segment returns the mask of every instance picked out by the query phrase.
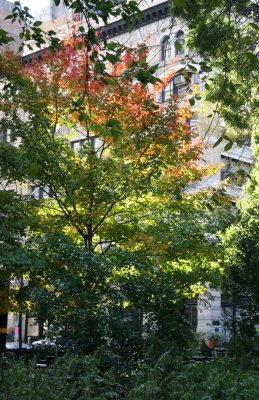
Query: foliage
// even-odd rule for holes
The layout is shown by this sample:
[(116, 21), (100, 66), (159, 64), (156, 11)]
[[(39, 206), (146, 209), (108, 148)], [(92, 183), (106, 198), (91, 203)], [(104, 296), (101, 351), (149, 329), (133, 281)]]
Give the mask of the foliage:
[[(22, 29), (20, 35), (19, 35), (22, 42), (20, 46), (19, 51), (23, 51), (26, 42), (28, 46), (31, 50), (32, 49), (31, 45), (28, 43), (30, 40), (34, 40), (37, 47), (39, 48), (43, 45), (49, 40), (52, 47), (56, 48), (60, 47), (60, 41), (55, 37), (56, 33), (50, 29), (47, 33), (41, 29), (42, 21), (35, 21), (33, 17), (30, 13), (28, 7), (22, 7), (20, 1), (15, 1), (13, 6), (12, 13), (5, 18), (7, 20), (11, 20), (12, 24), (17, 20)], [(5, 45), (13, 41), (14, 39), (9, 33), (2, 29), (0, 31), (0, 45)]]
[(26, 364), (21, 360), (14, 360), (7, 365), (7, 369), (1, 369), (0, 378), (1, 388), (0, 399), (10, 398), (15, 399), (44, 399), (48, 400), (55, 399), (94, 399), (98, 400), (121, 399), (135, 400), (142, 399), (180, 400), (221, 399), (230, 400), (234, 399), (253, 400), (257, 398), (259, 390), (258, 383), (258, 370), (250, 366), (245, 368), (234, 362), (226, 359), (216, 359), (206, 363), (192, 363), (179, 355), (173, 350), (161, 355), (156, 364), (152, 367), (143, 362), (133, 366), (128, 365), (127, 370), (117, 356), (107, 349), (101, 348), (94, 355), (80, 357), (69, 354), (57, 359), (52, 369), (42, 370), (36, 369), (34, 361)]
[[(64, 340), (70, 340), (84, 351), (91, 352), (109, 337), (123, 353), (129, 347), (131, 354), (139, 352), (146, 337), (165, 338), (184, 343), (190, 327), (184, 322), (184, 306), (186, 299), (202, 290), (203, 282), (213, 280), (218, 268), (219, 257), (216, 243), (211, 240), (210, 234), (215, 234), (225, 223), (214, 203), (215, 217), (211, 215), (206, 206), (210, 201), (210, 196), (221, 205), (220, 193), (183, 193), (205, 175), (215, 171), (215, 167), (199, 165), (199, 157), (204, 149), (199, 137), (192, 139), (191, 132), (186, 120), (191, 114), (187, 106), (179, 106), (175, 97), (165, 109), (155, 102), (155, 95), (165, 83), (161, 82), (149, 86), (143, 85), (144, 76), (139, 74), (138, 65), (146, 66), (147, 49), (144, 45), (128, 51), (109, 71), (109, 83), (96, 69), (96, 59), (85, 52), (84, 43), (79, 39), (69, 38), (63, 49), (56, 53), (46, 52), (41, 62), (37, 61), (25, 68), (7, 51), (0, 65), (6, 83), (1, 96), (2, 128), (11, 130), (12, 143), (0, 143), (1, 178), (7, 182), (6, 191), (11, 183), (27, 186), (28, 194), (16, 196), (25, 207), (23, 245), (27, 259), (22, 270), (26, 284), (23, 295), (18, 291), (17, 295), (31, 312), (35, 313), (40, 322), (48, 321), (49, 326), (57, 330)], [(48, 196), (39, 200), (30, 195), (30, 186), (41, 188)], [(69, 144), (79, 137), (85, 143), (77, 152)], [(11, 278), (18, 275), (17, 269), (8, 270), (3, 259), (3, 266)], [(16, 215), (20, 219), (17, 209), (9, 218)], [(144, 328), (141, 319), (147, 319)]]
[(242, 333), (246, 333), (255, 334), (255, 325), (258, 324), (258, 309), (259, 305), (258, 292), (258, 273), (257, 268), (259, 259), (258, 254), (258, 242), (257, 238), (259, 232), (258, 213), (255, 209), (253, 215), (243, 215), (240, 222), (235, 226), (229, 229), (225, 235), (226, 257), (226, 274), (224, 286), (227, 294), (230, 296), (235, 306), (241, 307), (241, 313), (242, 321), (237, 316), (239, 328)]
[[(76, 245), (73, 240), (59, 234), (50, 234), (31, 238), (31, 246), (36, 246), (40, 259), (45, 260), (41, 268), (36, 268), (31, 271), (27, 291), (31, 300), (31, 309), (41, 321), (47, 319), (49, 326), (66, 346), (76, 346), (78, 351), (92, 352), (109, 338), (109, 343), (126, 358), (139, 357), (151, 343), (158, 340), (163, 348), (173, 341), (181, 347), (185, 347), (192, 336), (191, 327), (184, 319), (184, 311), (186, 300), (202, 290), (205, 281), (219, 282), (214, 279), (218, 274), (218, 247), (205, 237), (209, 228), (198, 238), (204, 244), (199, 250), (193, 245), (190, 235), (190, 244), (186, 239), (186, 232), (178, 230), (174, 227), (175, 232), (171, 233), (171, 239), (179, 249), (172, 254), (162, 245), (161, 238), (157, 249), (147, 241), (149, 232), (145, 231), (147, 247), (146, 251), (141, 247), (137, 250), (118, 248), (111, 248), (104, 256), (99, 253), (90, 253), (80, 245)], [(199, 212), (196, 221), (192, 218), (193, 229), (200, 229)], [(178, 223), (186, 221), (186, 212), (180, 217), (178, 209)], [(158, 255), (154, 259), (155, 251), (159, 251)], [(163, 228), (162, 234), (168, 232)], [(29, 249), (30, 242), (26, 241)]]
[(230, 357), (234, 357), (235, 362), (239, 363), (243, 367), (249, 367), (252, 365), (256, 365), (257, 360), (259, 353), (259, 337), (257, 336), (252, 337), (247, 334), (247, 332), (242, 332), (242, 336), (238, 335), (232, 336), (230, 341), (227, 345), (227, 350)]
[[(258, 184), (259, 180), (258, 167), (257, 163), (253, 169), (249, 180), (246, 186), (246, 192), (240, 202), (239, 219), (238, 223), (228, 228), (223, 237), (226, 256), (225, 257), (225, 270), (224, 289), (228, 297), (232, 300), (235, 311), (230, 313), (230, 323), (233, 333), (238, 334), (252, 336), (256, 334), (256, 329), (255, 325), (259, 323), (258, 316), (258, 310), (259, 304), (258, 289), (259, 277), (258, 272), (259, 252), (258, 243), (259, 225), (258, 202)], [(258, 149), (258, 143), (255, 149)]]
[(189, 30), (187, 43), (190, 49), (202, 56), (202, 60), (199, 64), (202, 70), (210, 73), (207, 77), (205, 87), (207, 91), (206, 98), (214, 103), (218, 103), (217, 110), (227, 123), (238, 128), (250, 128), (256, 124), (258, 104), (256, 96), (256, 90), (258, 78), (258, 59), (256, 53), (256, 49), (258, 37), (258, 26), (257, 21), (258, 5), (252, 0), (241, 0), (233, 2), (225, 1), (196, 1), (191, 3), (187, 1), (171, 1), (171, 7), (173, 18), (178, 17), (188, 24)]
[[(258, 104), (256, 97), (256, 86), (258, 78), (258, 60), (256, 54), (256, 46), (258, 35), (258, 26), (256, 22), (256, 16), (258, 12), (258, 5), (250, 0), (242, 0), (232, 3), (228, 1), (197, 1), (190, 6), (189, 1), (171, 1), (171, 9), (173, 20), (178, 17), (188, 23), (189, 29), (189, 34), (188, 44), (191, 50), (199, 53), (203, 58), (199, 65), (205, 73), (213, 71), (206, 83), (207, 97), (210, 101), (218, 103), (217, 110), (230, 125), (240, 128), (250, 128), (256, 122)], [(98, 26), (107, 23), (110, 17), (122, 17), (130, 30), (142, 16), (137, 2), (133, 0), (128, 2), (98, 1), (68, 0), (63, 3), (73, 12), (84, 16), (84, 23), (79, 23), (75, 35), (79, 36), (86, 47), (87, 52), (92, 52), (91, 56), (96, 62), (96, 67), (100, 74), (107, 75), (107, 62), (114, 64), (119, 61), (121, 55), (126, 48), (116, 42), (108, 42), (105, 35), (99, 35)], [(12, 14), (7, 17), (13, 21), (18, 20), (23, 28), (20, 37), (24, 42), (22, 47), (26, 44), (31, 49), (30, 41), (32, 38), (40, 49), (48, 41), (51, 50), (62, 48), (61, 43), (52, 30), (45, 33), (41, 28), (41, 21), (34, 21), (27, 7), (22, 8), (20, 2), (16, 1)], [(145, 69), (139, 68), (139, 76), (145, 74), (144, 81), (147, 79), (153, 81), (153, 74), (156, 70), (148, 69), (147, 64)], [(189, 54), (185, 61), (192, 70), (198, 70), (193, 64), (198, 63), (195, 54)], [(5, 44), (13, 39), (2, 29), (0, 35), (0, 43)], [(93, 51), (96, 45), (103, 49), (101, 53)], [(54, 4), (59, 5), (61, 1), (57, 0)]]
[[(77, 46), (81, 48), (83, 43), (87, 52), (91, 53), (91, 57), (96, 63), (96, 68), (100, 74), (107, 75), (107, 62), (114, 64), (119, 61), (120, 56), (126, 47), (115, 42), (107, 41), (106, 35), (99, 35), (99, 29), (100, 25), (106, 25), (111, 17), (119, 17), (123, 19), (129, 30), (134, 26), (137, 21), (143, 17), (136, 1), (104, 1), (96, 0), (92, 1), (82, 0), (67, 0), (62, 3), (77, 17), (77, 22), (83, 17), (82, 23), (77, 23), (77, 28), (73, 34), (81, 38), (81, 42)], [(21, 44), (19, 50), (22, 52), (26, 46), (29, 50), (33, 50), (32, 43), (40, 49), (47, 47), (52, 51), (54, 51), (62, 49), (63, 44), (55, 31), (51, 29), (46, 31), (42, 25), (42, 21), (37, 20), (30, 14), (28, 6), (22, 7), (20, 1), (15, 1), (11, 14), (5, 17), (13, 22), (17, 21), (22, 29), (20, 34)], [(0, 45), (4, 45), (14, 40), (6, 31), (1, 29), (0, 32)], [(146, 80), (147, 76), (152, 82), (154, 79), (153, 74), (155, 70), (149, 72), (147, 67), (145, 71)], [(103, 50), (100, 54), (94, 51), (96, 46)], [(55, 6), (60, 5), (60, 0), (55, 0)], [(139, 74), (143, 74), (143, 70), (140, 69)]]
[(229, 359), (214, 360), (207, 363), (197, 363), (199, 362), (186, 363), (181, 357), (175, 358), (168, 352), (162, 355), (153, 369), (145, 368), (139, 373), (137, 382), (129, 393), (126, 398), (132, 400), (149, 399), (184, 400), (215, 399), (224, 399), (228, 400), (237, 398), (242, 399), (255, 399), (258, 394), (258, 371), (255, 369), (242, 369), (239, 364), (234, 363)]
[[(199, 139), (191, 141), (190, 131), (185, 121), (190, 112), (183, 108), (178, 108), (176, 101), (164, 110), (154, 102), (153, 97), (140, 83), (130, 82), (132, 64), (145, 58), (145, 48), (140, 48), (138, 53), (126, 53), (122, 63), (118, 63), (111, 75), (112, 85), (107, 89), (106, 83), (95, 71), (95, 63), (82, 52), (68, 46), (60, 53), (46, 54), (45, 61), (25, 70), (19, 70), (20, 66), (9, 68), (13, 60), (7, 54), (2, 64), (2, 70), (8, 80), (2, 98), (2, 110), (5, 114), (2, 120), (2, 127), (12, 129), (12, 140), (20, 138), (21, 142), (18, 148), (7, 143), (1, 145), (1, 157), (3, 161), (2, 175), (10, 181), (26, 181), (38, 186), (49, 186), (52, 197), (42, 202), (33, 201), (31, 206), (40, 208), (39, 219), (43, 230), (45, 225), (60, 229), (64, 229), (68, 221), (72, 230), (84, 240), (86, 247), (92, 248), (98, 244), (98, 236), (104, 238), (112, 236), (111, 231), (115, 232), (127, 215), (138, 206), (140, 210), (146, 202), (145, 196), (149, 196), (149, 202), (154, 202), (154, 198), (161, 198), (165, 201), (185, 187), (189, 181), (199, 179), (211, 170), (198, 165), (198, 157), (202, 150), (202, 145)], [(60, 125), (66, 125), (71, 131), (70, 138), (76, 137), (78, 131), (82, 133), (86, 145), (76, 154), (60, 129)], [(29, 117), (24, 118), (19, 111), (20, 106)], [(90, 144), (93, 136), (97, 143), (94, 148)], [(48, 211), (48, 215), (41, 212), (45, 207)], [(88, 204), (88, 211), (84, 210), (83, 204)], [(90, 63), (86, 72), (85, 63)], [(93, 244), (93, 236), (97, 238)], [(16, 169), (18, 163), (20, 168)]]
[[(0, 213), (1, 217), (0, 230), (0, 313), (6, 315), (11, 302), (14, 310), (18, 313), (26, 310), (24, 303), (26, 297), (21, 287), (16, 297), (16, 288), (18, 283), (22, 278), (24, 271), (27, 271), (33, 264), (34, 258), (32, 254), (28, 254), (23, 244), (23, 238), (25, 238), (28, 221), (31, 217), (30, 211), (27, 208), (26, 200), (22, 198), (12, 191), (0, 190)], [(3, 335), (1, 335), (0, 342), (0, 348), (4, 347)], [(10, 288), (10, 280), (13, 279), (13, 283)], [(4, 186), (4, 182), (2, 182), (2, 187)]]
[(7, 270), (14, 269), (19, 269), (23, 263), (25, 263), (26, 256), (22, 248), (21, 239), (25, 234), (26, 225), (29, 217), (28, 212), (26, 209), (26, 202), (12, 191), (8, 191), (0, 190), (0, 212), (1, 216), (0, 237), (0, 265), (4, 265)]
[[(107, 355), (106, 360), (106, 366), (102, 366), (102, 356), (97, 354), (96, 356), (88, 356), (80, 357), (72, 355), (67, 355), (58, 359), (54, 365), (53, 369), (48, 369), (43, 372), (35, 367), (35, 361), (31, 361), (28, 365), (21, 360), (9, 362), (6, 370), (2, 369), (0, 377), (1, 389), (0, 399), (12, 398), (13, 399), (56, 399), (96, 399), (101, 400), (121, 398), (121, 386), (118, 382), (118, 378), (113, 369), (109, 370), (107, 366), (112, 365)], [(116, 358), (114, 358), (114, 369), (116, 366)]]

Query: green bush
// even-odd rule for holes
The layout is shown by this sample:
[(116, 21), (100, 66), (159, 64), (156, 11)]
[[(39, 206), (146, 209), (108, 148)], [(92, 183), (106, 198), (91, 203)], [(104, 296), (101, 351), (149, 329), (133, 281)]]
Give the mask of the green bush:
[(155, 363), (148, 352), (146, 359), (127, 363), (121, 357), (114, 354), (107, 348), (102, 347), (93, 355), (81, 356), (73, 354), (68, 354), (58, 358), (52, 368), (43, 370), (37, 369), (35, 361), (30, 361), (11, 359), (7, 362), (6, 368), (2, 368), (0, 374), (0, 400), (86, 400), (90, 399), (99, 400), (225, 400), (255, 400), (259, 398), (259, 369), (255, 362), (252, 366), (244, 366), (233, 359), (216, 359), (201, 363), (192, 361), (188, 354), (181, 355), (178, 349), (174, 347), (161, 355)]
[(114, 380), (115, 374), (112, 368), (101, 371), (99, 356), (80, 356), (68, 354), (63, 357), (61, 357), (54, 363), (53, 368), (41, 369), (36, 368), (36, 362), (34, 361), (27, 363), (23, 360), (12, 360), (12, 362), (7, 364), (7, 368), (1, 370), (0, 377), (0, 400), (86, 400), (90, 399), (101, 400), (117, 399), (120, 398), (121, 386)]
[(238, 364), (227, 358), (211, 360), (205, 363), (197, 362), (191, 362), (187, 363), (180, 357), (172, 358), (168, 352), (162, 355), (153, 369), (140, 371), (137, 378), (134, 386), (126, 396), (127, 400), (188, 400), (255, 400), (259, 398), (259, 371), (254, 368), (243, 368)]

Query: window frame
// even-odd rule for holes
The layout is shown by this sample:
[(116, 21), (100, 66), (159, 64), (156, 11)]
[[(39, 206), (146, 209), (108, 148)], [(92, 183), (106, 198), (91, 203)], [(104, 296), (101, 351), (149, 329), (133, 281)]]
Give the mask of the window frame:
[[(186, 93), (190, 88), (189, 85), (189, 81), (184, 78), (182, 74), (176, 74), (165, 87), (162, 91), (161, 94), (161, 102), (162, 104), (166, 104), (168, 100), (172, 95), (177, 96), (181, 99), (183, 97), (183, 90), (186, 89)], [(169, 86), (167, 85), (171, 85), (169, 90), (164, 90)], [(192, 74), (190, 71), (190, 79), (191, 81)], [(166, 95), (169, 91), (169, 95), (166, 99)], [(179, 82), (176, 81), (180, 78), (180, 82), (178, 81)], [(185, 80), (181, 81), (183, 79)]]
[(183, 56), (185, 53), (185, 46), (184, 48), (185, 40), (185, 35), (183, 31), (180, 31), (176, 34), (175, 43), (177, 42), (181, 44), (182, 48), (180, 49), (177, 48), (175, 44), (174, 48), (175, 46), (175, 56)]
[(165, 37), (164, 37), (161, 43), (161, 61), (166, 62), (170, 59), (172, 51), (172, 47), (170, 42), (170, 38), (171, 37), (167, 36)]

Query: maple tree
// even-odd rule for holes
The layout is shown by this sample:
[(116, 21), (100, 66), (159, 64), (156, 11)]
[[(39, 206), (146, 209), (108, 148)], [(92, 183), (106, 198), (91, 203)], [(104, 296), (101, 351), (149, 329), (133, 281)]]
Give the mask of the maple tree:
[[(258, 26), (256, 18), (258, 11), (258, 5), (252, 0), (240, 0), (233, 3), (226, 1), (209, 1), (196, 2), (190, 6), (189, 2), (184, 0), (172, 0), (170, 5), (173, 24), (176, 19), (188, 24), (189, 31), (185, 46), (189, 47), (190, 53), (183, 58), (187, 62), (184, 69), (188, 66), (193, 72), (198, 70), (193, 64), (199, 63), (201, 68), (209, 76), (204, 76), (207, 91), (206, 98), (217, 105), (216, 111), (231, 125), (243, 129), (249, 129), (255, 125), (257, 116), (257, 105), (256, 91), (258, 63), (256, 52), (258, 33)], [(130, 31), (143, 17), (140, 7), (141, 1), (107, 1), (67, 0), (62, 4), (77, 15), (83, 15), (84, 22), (79, 24), (79, 34), (83, 39), (88, 51), (92, 51), (95, 45), (102, 46), (104, 51), (100, 57), (93, 52), (92, 57), (98, 59), (98, 67), (100, 71), (106, 71), (106, 61), (116, 62), (116, 56), (123, 50), (124, 46), (116, 42), (108, 42), (106, 36), (98, 37), (98, 27), (109, 22), (109, 17), (122, 18)], [(13, 11), (7, 18), (13, 22), (18, 21), (22, 28), (20, 36), (22, 42), (20, 50), (27, 46), (32, 50), (30, 40), (33, 40), (37, 47), (42, 48), (47, 42), (52, 50), (63, 47), (54, 30), (42, 31), (42, 21), (35, 21), (28, 7), (22, 7), (19, 1), (15, 1)], [(4, 30), (0, 30), (0, 44), (6, 44), (14, 39)], [(202, 60), (198, 60), (195, 56), (196, 52), (202, 56)], [(56, 6), (60, 5), (60, 0), (54, 0)], [(181, 49), (181, 42), (176, 43)], [(231, 144), (231, 139), (226, 138)]]
[[(104, 51), (102, 55), (98, 58), (98, 64), (100, 71), (106, 71), (106, 62), (116, 59), (115, 50), (117, 54), (123, 50), (125, 46), (115, 42), (108, 41), (104, 34), (101, 39), (97, 34), (99, 31), (99, 26), (103, 24), (106, 25), (111, 17), (118, 17), (123, 19), (128, 29), (132, 29), (135, 23), (144, 16), (138, 7), (138, 3), (134, 0), (129, 1), (104, 1), (96, 0), (92, 1), (78, 0), (74, 1), (70, 0), (63, 1), (61, 5), (61, 0), (54, 0), (55, 6), (64, 6), (71, 10), (78, 23), (83, 15), (84, 22), (78, 24), (78, 33), (82, 38), (88, 51), (92, 51), (95, 46), (101, 46)], [(21, 28), (20, 37), (20, 44), (19, 51), (22, 52), (26, 46), (29, 50), (33, 51), (31, 40), (40, 49), (47, 45), (52, 51), (62, 48), (62, 40), (57, 36), (57, 32), (51, 29), (46, 31), (42, 26), (43, 21), (37, 20), (30, 14), (30, 9), (26, 6), (23, 7), (19, 1), (15, 1), (10, 15), (5, 18), (13, 23), (18, 22)], [(10, 33), (0, 28), (0, 46), (8, 44), (14, 40)], [(91, 58), (97, 58), (94, 52)]]
[[(93, 243), (93, 237), (109, 238), (110, 234), (108, 226), (112, 224), (112, 230), (116, 232), (115, 226), (120, 226), (118, 215), (130, 213), (136, 204), (144, 205), (148, 196), (150, 202), (160, 196), (166, 200), (190, 182), (199, 179), (209, 172), (209, 167), (199, 165), (199, 159), (203, 146), (199, 137), (193, 140), (186, 118), (191, 117), (188, 107), (178, 107), (176, 98), (165, 108), (154, 102), (154, 95), (141, 82), (137, 82), (134, 67), (136, 63), (145, 63), (146, 49), (142, 46), (136, 51), (126, 53), (121, 62), (115, 65), (107, 78), (99, 77), (95, 69), (95, 63), (83, 51), (79, 51), (69, 45), (56, 54), (46, 53), (44, 60), (26, 68), (18, 67), (10, 69), (13, 59), (6, 57), (2, 65), (2, 70), (10, 80), (20, 74), (17, 86), (12, 82), (6, 84), (6, 89), (2, 96), (2, 109), (5, 113), (2, 123), (3, 127), (11, 129), (13, 140), (20, 138), (21, 142), (18, 147), (2, 144), (2, 155), (5, 159), (3, 170), (9, 180), (28, 181), (31, 185), (48, 186), (51, 192), (51, 197), (42, 203), (40, 209), (44, 208), (48, 209), (48, 224), (65, 227), (68, 221), (72, 230), (83, 239), (87, 248), (93, 248), (98, 242), (97, 238)], [(68, 139), (61, 132), (64, 125), (70, 128), (69, 139), (75, 138), (79, 130), (86, 142), (77, 153), (72, 149)], [(20, 159), (20, 169), (16, 171), (8, 156)], [(47, 215), (43, 214), (39, 219), (43, 224)], [(20, 112), (20, 108), (25, 112), (25, 118)], [(90, 144), (95, 139), (95, 146)]]
[[(184, 264), (188, 277), (187, 281), (179, 260), (184, 253), (180, 242), (175, 250), (170, 243), (170, 230), (178, 228), (173, 221), (186, 218), (184, 204), (189, 211), (190, 225), (193, 208), (189, 205), (194, 202), (196, 210), (207, 201), (208, 193), (184, 195), (184, 190), (207, 174), (216, 170), (214, 166), (200, 165), (199, 158), (203, 150), (203, 145), (199, 137), (192, 134), (188, 122), (191, 114), (187, 103), (181, 106), (175, 95), (165, 107), (155, 101), (156, 95), (173, 75), (171, 70), (163, 83), (155, 79), (153, 84), (145, 85), (152, 71), (146, 68), (147, 48), (143, 45), (127, 50), (119, 62), (110, 65), (105, 74), (98, 72), (96, 57), (85, 51), (84, 42), (69, 38), (63, 49), (55, 53), (47, 51), (42, 55), (42, 60), (25, 67), (8, 51), (1, 61), (1, 72), (5, 78), (5, 86), (1, 96), (2, 128), (11, 130), (11, 139), (20, 144), (0, 143), (1, 177), (8, 185), (17, 183), (41, 189), (47, 196), (36, 200), (28, 193), (19, 197), (27, 199), (25, 242), (21, 244), (26, 256), (23, 264), (8, 272), (4, 258), (3, 267), (12, 278), (24, 272), (27, 283), (24, 301), (37, 313), (39, 322), (48, 321), (66, 329), (72, 324), (77, 338), (84, 338), (88, 327), (88, 350), (101, 342), (109, 324), (112, 338), (126, 326), (122, 317), (124, 309), (140, 310), (150, 316), (150, 330), (155, 319), (160, 322), (162, 333), (167, 330), (170, 313), (163, 313), (163, 307), (182, 318), (183, 300), (193, 293), (192, 288), (211, 277), (210, 267), (217, 262), (217, 250), (206, 237), (206, 229), (200, 228), (199, 240), (203, 241), (208, 253), (191, 265)], [(70, 144), (77, 139), (84, 142), (77, 151)], [(184, 246), (195, 259), (196, 251), (190, 243)], [(161, 290), (166, 296), (163, 303), (154, 301)], [(134, 289), (131, 294), (128, 286), (131, 279)], [(170, 275), (172, 279), (170, 286), (164, 287)], [(208, 218), (208, 210), (203, 209), (203, 218)], [(141, 338), (141, 326), (136, 338)], [(197, 213), (196, 227), (201, 214)], [(96, 46), (92, 52), (100, 52)], [(170, 259), (178, 264), (167, 263)]]

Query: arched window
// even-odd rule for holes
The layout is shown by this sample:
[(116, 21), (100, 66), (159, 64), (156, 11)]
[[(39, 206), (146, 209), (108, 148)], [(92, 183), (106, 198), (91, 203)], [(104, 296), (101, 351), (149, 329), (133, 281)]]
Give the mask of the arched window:
[(161, 49), (161, 61), (168, 61), (171, 55), (171, 45), (169, 41), (169, 37), (165, 37), (162, 42)]
[(172, 95), (176, 95), (179, 99), (183, 99), (186, 95), (189, 90), (188, 82), (186, 80), (182, 75), (176, 75), (165, 87), (162, 91), (161, 94), (161, 102), (164, 103), (168, 102)]
[(179, 56), (184, 54), (185, 53), (184, 44), (185, 42), (184, 37), (184, 33), (181, 31), (179, 31), (176, 36), (175, 45), (175, 56)]

